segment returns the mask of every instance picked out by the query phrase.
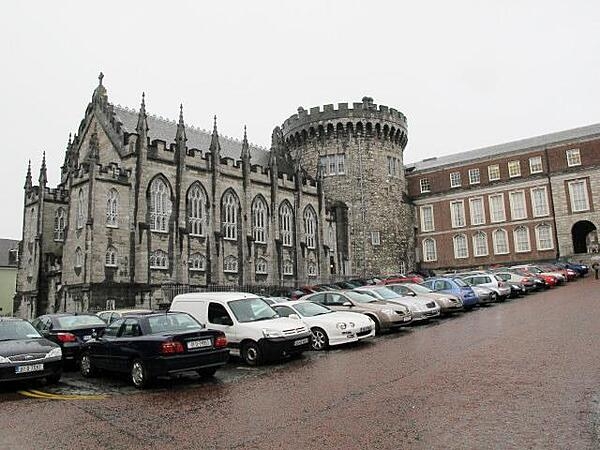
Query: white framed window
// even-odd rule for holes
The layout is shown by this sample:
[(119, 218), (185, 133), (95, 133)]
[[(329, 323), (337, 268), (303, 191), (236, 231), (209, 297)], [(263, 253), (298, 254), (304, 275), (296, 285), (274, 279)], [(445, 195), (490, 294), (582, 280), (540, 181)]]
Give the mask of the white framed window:
[(466, 224), (465, 218), (464, 203), (463, 199), (458, 201), (454, 201), (450, 203), (450, 207), (452, 227), (455, 228), (464, 227)]
[(469, 199), (469, 204), (471, 223), (472, 226), (485, 224), (486, 220), (485, 213), (483, 198), (481, 197), (478, 197)]
[(546, 187), (537, 187), (530, 190), (531, 195), (532, 207), (532, 212), (534, 217), (541, 217), (549, 215), (549, 209), (547, 191)]
[(206, 269), (206, 258), (203, 254), (199, 253), (193, 253), (190, 257), (188, 262), (188, 266), (190, 271), (205, 271)]
[(224, 258), (224, 272), (227, 273), (237, 273), (238, 271), (238, 258), (234, 256), (231, 255)]
[(196, 183), (191, 188), (188, 193), (188, 218), (190, 230), (190, 235), (195, 236), (204, 236), (205, 232), (205, 226), (206, 220), (205, 216), (207, 208), (206, 207), (207, 202), (205, 192), (201, 186)]
[(337, 175), (341, 175), (345, 174), (345, 161), (346, 155), (344, 154), (338, 154), (336, 155), (337, 161)]
[(504, 194), (495, 194), (488, 197), (490, 213), (490, 219), (492, 223), (502, 222), (506, 220), (504, 200)]
[(546, 250), (550, 250), (554, 248), (553, 242), (552, 227), (547, 224), (540, 224), (535, 228), (536, 236), (537, 249), (541, 251)]
[(371, 231), (371, 242), (373, 246), (378, 246), (381, 244), (380, 237), (380, 232), (378, 231)]
[(529, 228), (521, 226), (514, 229), (513, 233), (514, 239), (515, 251), (518, 253), (528, 252), (531, 250), (530, 243)]
[(294, 270), (292, 261), (289, 259), (284, 259), (282, 265), (282, 271), (283, 275), (289, 276), (294, 275)]
[(105, 266), (108, 267), (117, 267), (117, 252), (115, 248), (111, 246), (107, 249), (105, 257)]
[(570, 150), (566, 150), (566, 157), (568, 166), (571, 167), (577, 166), (581, 165), (581, 161), (580, 150), (578, 149), (568, 149)]
[(529, 162), (530, 174), (534, 174), (543, 172), (542, 156), (536, 156), (534, 157), (529, 158)]
[(514, 161), (509, 161), (508, 164), (508, 170), (509, 178), (512, 178), (521, 176), (521, 174), (520, 161), (516, 160)]
[(316, 213), (312, 207), (309, 206), (305, 208), (304, 215), (304, 223), (305, 239), (306, 245), (308, 249), (312, 249), (316, 248), (316, 232), (317, 226)]
[(292, 234), (293, 212), (291, 207), (288, 202), (283, 202), (280, 208), (280, 230), (281, 238), (283, 246), (292, 246)]
[(450, 173), (450, 187), (453, 188), (460, 187), (461, 185), (461, 176), (460, 172), (454, 172)]
[(420, 206), (421, 230), (423, 232), (429, 232), (434, 231), (435, 227), (434, 221), (433, 206), (431, 205)]
[(167, 232), (169, 227), (169, 221), (171, 213), (171, 207), (170, 190), (162, 178), (155, 178), (152, 182), (150, 189), (150, 222), (151, 231), (162, 232)]
[(254, 201), (252, 207), (252, 218), (253, 236), (256, 243), (266, 243), (267, 233), (267, 206), (265, 201), (261, 196), (257, 196)]
[(317, 269), (317, 264), (313, 261), (309, 261), (307, 264), (307, 276), (310, 277), (316, 277), (317, 275), (318, 270)]
[(76, 228), (79, 229), (83, 228), (85, 221), (85, 207), (84, 194), (82, 189), (79, 189), (77, 198), (76, 213)]
[(527, 218), (526, 204), (525, 199), (525, 195), (524, 191), (515, 191), (509, 193), (509, 200), (512, 220), (519, 220)]
[(420, 179), (420, 192), (422, 193), (426, 193), (431, 192), (431, 186), (429, 178), (424, 178)]
[(267, 274), (267, 270), (268, 264), (266, 259), (265, 258), (259, 257), (256, 261), (255, 266), (255, 270), (256, 274)]
[(500, 180), (500, 169), (499, 165), (495, 164), (496, 165), (492, 165), (488, 166), (488, 180), (491, 181), (495, 181)]
[(77, 268), (81, 268), (83, 265), (83, 253), (80, 247), (77, 247), (75, 251), (75, 258), (74, 267)]
[(113, 188), (108, 191), (107, 196), (106, 219), (106, 227), (118, 227), (118, 216), (119, 198), (118, 191)]
[(571, 212), (577, 212), (587, 211), (590, 209), (589, 202), (588, 192), (587, 187), (587, 183), (586, 179), (582, 179), (578, 180), (570, 181), (568, 183), (569, 193), (571, 205)]
[(478, 168), (472, 168), (474, 169), (469, 169), (468, 173), (469, 177), (469, 182), (471, 185), (480, 183), (480, 169)]
[(328, 156), (320, 156), (319, 159), (319, 168), (320, 174), (324, 176), (328, 175)]
[(168, 269), (169, 265), (169, 259), (167, 253), (161, 250), (156, 250), (150, 254), (149, 260), (151, 269), (159, 269), (161, 270)]
[(422, 244), (423, 248), (423, 254), (424, 262), (431, 262), (437, 260), (437, 253), (436, 242), (434, 238), (428, 238), (423, 240)]
[(222, 204), (223, 236), (225, 240), (237, 240), (237, 231), (238, 209), (238, 203), (236, 198), (232, 192), (227, 192), (223, 197)]
[(508, 239), (508, 235), (505, 229), (498, 229), (492, 232), (494, 250), (494, 254), (498, 255), (505, 254), (509, 253)]
[(395, 177), (396, 175), (396, 160), (395, 158), (391, 156), (387, 156), (387, 160), (388, 176), (391, 177)]
[(477, 257), (488, 256), (488, 247), (487, 234), (483, 232), (476, 232), (473, 236), (473, 248), (474, 256)]
[(337, 173), (337, 159), (335, 155), (330, 155), (328, 159), (329, 161), (329, 175), (336, 175)]
[(64, 241), (64, 234), (66, 218), (65, 208), (60, 207), (55, 211), (54, 226), (54, 241)]
[(454, 255), (456, 259), (461, 259), (468, 258), (469, 254), (468, 249), (468, 243), (467, 238), (464, 234), (460, 234), (453, 237), (454, 251)]

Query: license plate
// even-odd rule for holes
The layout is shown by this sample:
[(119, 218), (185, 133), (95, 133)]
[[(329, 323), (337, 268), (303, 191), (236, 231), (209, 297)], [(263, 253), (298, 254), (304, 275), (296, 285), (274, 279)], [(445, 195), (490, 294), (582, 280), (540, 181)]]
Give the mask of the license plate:
[(26, 373), (39, 371), (43, 371), (44, 369), (44, 364), (37, 364), (33, 365), (19, 366), (15, 367), (15, 373), (19, 374), (22, 373)]
[(190, 349), (194, 349), (207, 347), (211, 347), (212, 343), (211, 339), (204, 339), (200, 340), (196, 340), (187, 342), (187, 348)]
[(403, 321), (406, 322), (410, 321), (412, 318), (413, 317), (408, 316), (406, 317), (404, 317)]
[(306, 338), (297, 340), (294, 342), (294, 346), (299, 346), (305, 344), (307, 344), (309, 342), (309, 338)]
[(371, 329), (371, 327), (362, 327), (359, 332), (363, 333), (364, 332), (370, 331)]
[(83, 341), (87, 341), (91, 339), (93, 337), (90, 335), (86, 335), (84, 336), (83, 337)]

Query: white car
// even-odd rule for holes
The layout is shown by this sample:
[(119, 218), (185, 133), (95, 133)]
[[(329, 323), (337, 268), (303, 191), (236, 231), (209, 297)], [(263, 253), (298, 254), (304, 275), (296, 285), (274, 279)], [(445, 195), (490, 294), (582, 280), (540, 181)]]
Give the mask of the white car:
[(400, 295), (385, 286), (365, 286), (353, 289), (357, 292), (368, 294), (375, 298), (389, 302), (400, 304), (408, 308), (414, 321), (418, 321), (425, 320), (439, 316), (441, 310), (435, 301), (428, 298), (416, 296), (412, 297)]
[(328, 347), (375, 337), (375, 322), (365, 314), (350, 312), (334, 311), (318, 303), (300, 300), (272, 304), (273, 309), (282, 317), (295, 318), (299, 319), (312, 331), (312, 350), (322, 350)]

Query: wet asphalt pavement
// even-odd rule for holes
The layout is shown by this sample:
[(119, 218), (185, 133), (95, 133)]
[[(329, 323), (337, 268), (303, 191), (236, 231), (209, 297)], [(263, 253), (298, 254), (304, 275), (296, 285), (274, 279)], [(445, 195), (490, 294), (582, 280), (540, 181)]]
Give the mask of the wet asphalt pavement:
[(129, 386), (126, 379), (118, 377), (84, 380), (75, 373), (67, 373), (56, 388), (39, 383), (0, 388), (0, 448), (143, 448), (274, 448), (369, 448), (388, 449), (411, 448), (526, 449), (531, 448), (600, 449), (600, 282), (589, 278), (559, 288), (498, 304), (379, 337), (369, 343), (342, 348), (256, 369), (245, 367), (236, 360), (209, 382), (191, 376), (162, 384), (143, 393)]

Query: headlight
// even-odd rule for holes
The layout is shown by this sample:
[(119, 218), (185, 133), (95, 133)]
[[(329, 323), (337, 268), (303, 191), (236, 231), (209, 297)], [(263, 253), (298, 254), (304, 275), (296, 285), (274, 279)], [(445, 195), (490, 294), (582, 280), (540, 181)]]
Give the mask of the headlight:
[(391, 315), (395, 314), (395, 311), (392, 309), (382, 309), (381, 312), (387, 315)]
[(348, 323), (349, 328), (353, 328), (355, 327), (355, 323), (351, 322)]
[(8, 358), (1, 356), (0, 357), (0, 363), (9, 363), (11, 362)]
[(58, 348), (53, 348), (46, 356), (46, 358), (49, 358), (62, 357), (62, 351), (60, 347), (56, 347)]
[(283, 333), (281, 331), (270, 329), (263, 329), (262, 332), (264, 337), (267, 338), (274, 338), (283, 337)]
[(342, 322), (338, 322), (336, 325), (336, 329), (337, 328), (341, 330), (345, 330), (347, 327), (346, 323)]

